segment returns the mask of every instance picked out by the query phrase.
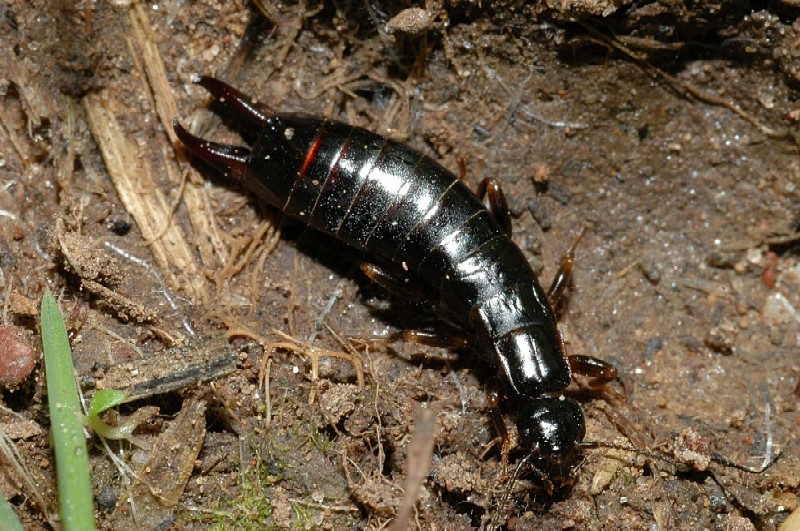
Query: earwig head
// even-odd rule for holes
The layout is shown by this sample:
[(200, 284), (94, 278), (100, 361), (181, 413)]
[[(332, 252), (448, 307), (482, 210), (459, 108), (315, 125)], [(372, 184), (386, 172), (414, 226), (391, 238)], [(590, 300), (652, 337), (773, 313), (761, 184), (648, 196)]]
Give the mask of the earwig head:
[(545, 460), (567, 464), (572, 461), (585, 435), (585, 423), (583, 413), (579, 405), (573, 400), (562, 397), (557, 398), (544, 397), (524, 400), (517, 414), (517, 423), (521, 445), (539, 455)]

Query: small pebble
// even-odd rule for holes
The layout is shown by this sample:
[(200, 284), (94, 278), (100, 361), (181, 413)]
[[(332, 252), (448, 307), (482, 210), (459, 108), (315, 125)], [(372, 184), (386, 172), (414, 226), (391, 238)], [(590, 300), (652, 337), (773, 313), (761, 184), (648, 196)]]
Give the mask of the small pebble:
[(26, 380), (31, 373), (37, 360), (38, 356), (22, 328), (12, 325), (0, 325), (0, 387), (14, 387)]

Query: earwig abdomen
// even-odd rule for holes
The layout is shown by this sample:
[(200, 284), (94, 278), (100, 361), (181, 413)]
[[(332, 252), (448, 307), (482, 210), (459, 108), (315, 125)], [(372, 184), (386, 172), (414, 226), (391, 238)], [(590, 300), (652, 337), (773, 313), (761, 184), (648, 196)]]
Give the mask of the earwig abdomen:
[(550, 302), (522, 252), (499, 225), (494, 216), (458, 177), (430, 158), (402, 144), (384, 138), (362, 128), (296, 114), (278, 114), (218, 80), (205, 77), (198, 82), (230, 107), (242, 120), (258, 128), (258, 138), (251, 150), (204, 141), (189, 134), (176, 121), (175, 130), (188, 150), (240, 182), (254, 194), (293, 217), (364, 252), (373, 261), (407, 271), (426, 284), (442, 318), (462, 330), (472, 348), (501, 369), (518, 406), (518, 425), (524, 443), (547, 460), (569, 459), (580, 444), (585, 432), (580, 407), (573, 401), (557, 395), (570, 383), (571, 371)]

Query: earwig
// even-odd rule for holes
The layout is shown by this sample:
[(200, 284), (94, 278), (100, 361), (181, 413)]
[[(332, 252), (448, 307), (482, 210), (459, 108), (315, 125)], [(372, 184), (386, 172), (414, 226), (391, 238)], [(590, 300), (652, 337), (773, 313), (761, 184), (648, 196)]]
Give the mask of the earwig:
[[(195, 81), (234, 112), (243, 127), (257, 132), (257, 139), (251, 148), (214, 143), (193, 136), (175, 120), (175, 133), (189, 152), (288, 215), (365, 253), (374, 262), (361, 267), (369, 277), (391, 290), (413, 298), (430, 298), (442, 320), (456, 328), (463, 337), (446, 337), (427, 331), (405, 331), (396, 336), (431, 345), (470, 348), (501, 370), (515, 414), (520, 443), (537, 461), (539, 467), (567, 467), (575, 460), (585, 436), (584, 414), (577, 402), (562, 395), (574, 372), (586, 375), (599, 385), (615, 379), (618, 373), (611, 364), (588, 356), (568, 355), (558, 329), (554, 310), (572, 271), (574, 246), (566, 253), (550, 289), (545, 292), (521, 250), (512, 242), (510, 215), (498, 181), (486, 178), (474, 195), (459, 178), (432, 159), (408, 147), (358, 127), (299, 114), (278, 113), (215, 78), (202, 77)], [(414, 291), (393, 269), (413, 276), (425, 286), (423, 290)]]

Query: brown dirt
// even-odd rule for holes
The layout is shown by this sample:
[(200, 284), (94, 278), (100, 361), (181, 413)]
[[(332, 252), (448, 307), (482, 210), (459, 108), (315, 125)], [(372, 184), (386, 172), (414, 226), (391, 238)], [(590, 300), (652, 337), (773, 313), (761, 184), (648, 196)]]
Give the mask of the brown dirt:
[[(0, 3), (0, 287), (4, 323), (39, 332), (34, 308), (46, 285), (59, 292), (82, 382), (90, 394), (104, 368), (164, 355), (168, 348), (228, 332), (239, 362), (236, 373), (202, 384), (214, 371), (187, 377), (196, 386), (156, 389), (122, 411), (158, 404), (162, 414), (136, 433), (153, 442), (189, 403), (207, 403), (204, 439), (176, 505), (161, 514), (177, 528), (224, 526), (343, 528), (383, 528), (402, 507), (409, 470), (424, 477), (409, 526), (424, 529), (466, 529), (496, 522), (512, 529), (594, 528), (773, 529), (797, 508), (800, 347), (800, 160), (798, 156), (799, 10), (788, 0), (751, 13), (741, 2), (639, 3), (616, 10), (611, 2), (493, 5), (457, 0), (408, 13), (385, 28), (406, 3), (268, 5), (267, 21), (248, 25), (254, 12), (240, 2), (84, 3), (65, 8), (37, 0)], [(769, 471), (754, 475), (712, 462), (707, 470), (681, 471), (668, 461), (604, 448), (588, 450), (571, 489), (551, 498), (531, 472), (524, 472), (501, 504), (509, 480), (502, 469), (490, 404), (492, 370), (466, 355), (450, 363), (446, 353), (409, 344), (377, 345), (362, 340), (426, 322), (420, 307), (392, 299), (363, 279), (347, 249), (280, 220), (271, 210), (187, 165), (169, 127), (175, 116), (218, 141), (240, 142), (206, 107), (207, 95), (189, 81), (196, 74), (215, 74), (280, 110), (305, 111), (351, 122), (407, 142), (456, 171), (464, 158), (470, 184), (490, 175), (501, 179), (515, 216), (515, 239), (548, 282), (561, 254), (584, 225), (570, 300), (561, 320), (570, 351), (609, 360), (619, 368), (627, 402), (586, 397), (587, 440), (639, 445), (662, 455), (678, 440), (677, 456), (704, 464), (713, 450), (739, 463), (758, 468), (768, 446), (784, 455)], [(41, 366), (27, 383), (2, 393), (2, 423), (41, 486), (44, 510), (9, 471), (0, 485), (29, 529), (47, 527), (43, 512), (55, 504)], [(115, 529), (137, 519), (125, 501), (129, 486), (99, 446), (92, 462), (100, 526)], [(420, 404), (437, 412), (431, 464), (406, 460)], [(141, 465), (148, 457), (123, 442), (111, 447)], [(268, 391), (259, 389), (259, 372), (268, 373)]]

